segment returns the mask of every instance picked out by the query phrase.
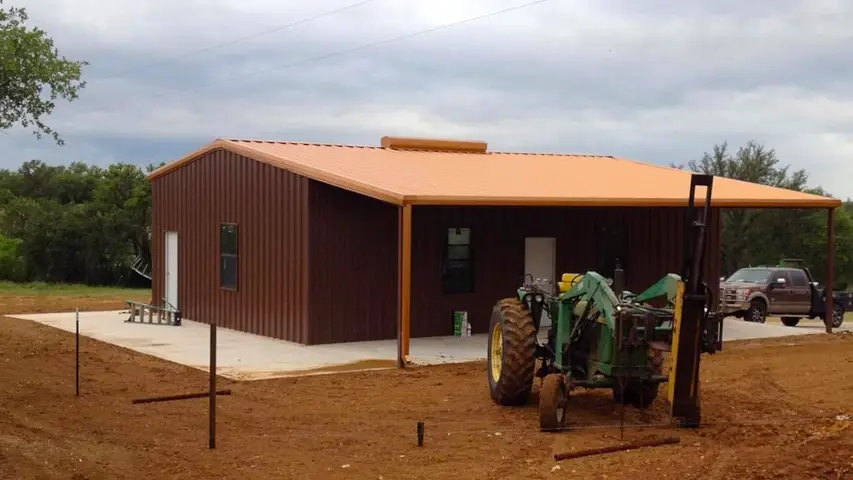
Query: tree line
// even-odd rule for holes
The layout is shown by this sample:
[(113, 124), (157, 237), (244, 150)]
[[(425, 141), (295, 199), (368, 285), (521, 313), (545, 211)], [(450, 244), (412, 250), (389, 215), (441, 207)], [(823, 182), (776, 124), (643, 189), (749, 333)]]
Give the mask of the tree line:
[(18, 170), (0, 170), (0, 279), (15, 282), (34, 281), (99, 285), (138, 285), (146, 280), (132, 272), (130, 266), (137, 257), (150, 261), (151, 187), (145, 175), (155, 167), (151, 164), (147, 168), (119, 163), (103, 168), (78, 162), (65, 166), (51, 166), (37, 160), (25, 162)]
[[(78, 162), (63, 166), (51, 166), (33, 159), (14, 170), (0, 170), (0, 280), (15, 281), (71, 282), (98, 285), (138, 285), (146, 280), (132, 271), (131, 264), (138, 258), (150, 264), (151, 206), (151, 186), (145, 175), (159, 165), (139, 166), (121, 163), (100, 167)], [(722, 212), (722, 271), (727, 275), (744, 266), (776, 263), (782, 258), (799, 258), (805, 260), (819, 279), (826, 279), (826, 210), (768, 209), (730, 209)], [(754, 142), (750, 142), (733, 152), (723, 142), (699, 159), (675, 167), (789, 189), (826, 195), (823, 189), (808, 187), (808, 177), (804, 169), (790, 172), (788, 167), (780, 165), (775, 151)], [(848, 201), (835, 213), (836, 251), (836, 289), (853, 284), (853, 202)]]

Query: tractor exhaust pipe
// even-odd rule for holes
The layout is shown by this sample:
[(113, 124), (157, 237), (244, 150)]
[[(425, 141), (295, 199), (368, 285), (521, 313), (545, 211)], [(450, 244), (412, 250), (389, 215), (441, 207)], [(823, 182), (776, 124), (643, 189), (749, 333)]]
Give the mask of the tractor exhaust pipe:
[(613, 284), (613, 291), (620, 300), (625, 287), (625, 282), (624, 271), (621, 267), (620, 261), (617, 257), (616, 266), (614, 271)]

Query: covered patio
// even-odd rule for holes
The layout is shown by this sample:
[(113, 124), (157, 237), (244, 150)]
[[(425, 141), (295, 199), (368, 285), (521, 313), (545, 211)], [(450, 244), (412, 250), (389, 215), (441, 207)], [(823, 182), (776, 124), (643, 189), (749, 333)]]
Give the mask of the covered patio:
[[(430, 148), (480, 153), (465, 159), (465, 173), (452, 178), (445, 173), (452, 169), (441, 160), (457, 162), (452, 156), (436, 158), (429, 168), (420, 169), (419, 176), (400, 175), (384, 189), (396, 193), (386, 200), (398, 205), (398, 304), (397, 365), (401, 368), (411, 362), (412, 270), (412, 226), (419, 207), (431, 206), (460, 207), (482, 206), (501, 207), (605, 208), (610, 207), (687, 207), (692, 172), (611, 157), (577, 156), (561, 159), (559, 155), (542, 155), (486, 154), (486, 144), (482, 142), (448, 141), (446, 146), (431, 141)], [(835, 254), (834, 239), (834, 210), (842, 204), (838, 199), (715, 176), (711, 204), (712, 210), (750, 208), (825, 209), (827, 213), (827, 284), (829, 289), (834, 283)], [(418, 140), (385, 137), (383, 148), (417, 148)], [(825, 332), (832, 333), (833, 298), (830, 293), (826, 297)], [(704, 205), (704, 190), (697, 191), (696, 206)], [(529, 173), (523, 182), (515, 180), (519, 172)], [(718, 285), (715, 277), (708, 285)]]

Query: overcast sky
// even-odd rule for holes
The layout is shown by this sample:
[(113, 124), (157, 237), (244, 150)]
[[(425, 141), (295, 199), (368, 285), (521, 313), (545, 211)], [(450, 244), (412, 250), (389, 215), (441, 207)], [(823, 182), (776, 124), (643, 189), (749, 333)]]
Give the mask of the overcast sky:
[[(486, 140), (492, 150), (611, 154), (659, 164), (684, 163), (726, 140), (734, 148), (751, 139), (775, 149), (783, 163), (809, 171), (811, 185), (821, 185), (838, 197), (853, 196), (853, 2), (818, 0), (691, 0), (552, 0), (495, 16), (319, 60), (312, 59), (523, 4), (529, 0), (374, 0), (346, 11), (262, 35), (257, 34), (353, 4), (358, 0), (149, 0), (142, 2), (95, 0), (7, 0), (4, 4), (27, 7), (32, 23), (48, 31), (66, 57), (90, 61), (84, 77), (90, 82), (77, 102), (60, 105), (48, 123), (62, 134), (67, 144), (59, 148), (48, 138), (38, 141), (26, 130), (11, 130), (0, 136), (0, 167), (9, 168), (34, 157), (53, 164), (80, 160), (100, 164), (121, 161), (144, 164), (172, 160), (220, 136), (339, 143), (378, 144), (382, 135), (429, 136)], [(197, 53), (192, 52), (253, 35), (251, 39)]]

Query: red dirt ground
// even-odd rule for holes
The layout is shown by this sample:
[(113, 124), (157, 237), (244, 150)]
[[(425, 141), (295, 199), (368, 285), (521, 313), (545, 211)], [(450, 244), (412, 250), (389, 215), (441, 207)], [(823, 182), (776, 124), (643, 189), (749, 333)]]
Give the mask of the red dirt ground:
[[(493, 405), (488, 395), (484, 363), (328, 375), (239, 383), (220, 380), (220, 388), (232, 388), (234, 395), (218, 397), (217, 450), (207, 450), (207, 399), (132, 406), (133, 397), (204, 391), (208, 374), (86, 338), (81, 338), (81, 398), (74, 397), (74, 335), (30, 322), (0, 318), (0, 478), (116, 479), (315, 478), (451, 478), (764, 479), (853, 479), (853, 419), (853, 382), (853, 334), (823, 335), (727, 344), (725, 353), (703, 357), (703, 420), (711, 423), (693, 432), (663, 426), (625, 429), (625, 441), (672, 435), (681, 437), (681, 444), (554, 462), (553, 453), (619, 443), (619, 411), (606, 392), (580, 392), (571, 398), (570, 422), (585, 428), (561, 433), (539, 433), (535, 397), (526, 408), (503, 408)], [(626, 407), (627, 424), (658, 424), (667, 422), (664, 396), (646, 413)], [(416, 446), (416, 421), (426, 422), (425, 446)], [(98, 298), (98, 309), (122, 308)], [(52, 309), (69, 310), (56, 299), (48, 301)], [(18, 309), (6, 303), (0, 313)]]

